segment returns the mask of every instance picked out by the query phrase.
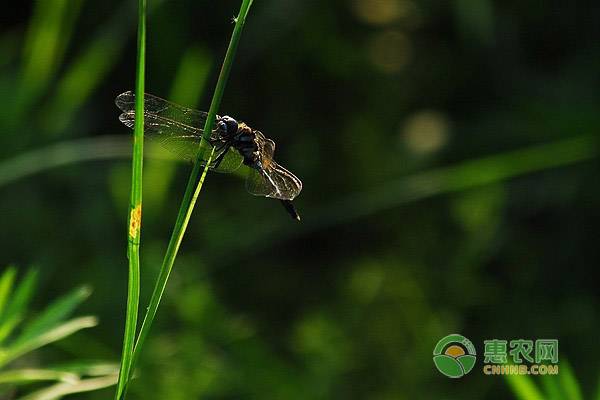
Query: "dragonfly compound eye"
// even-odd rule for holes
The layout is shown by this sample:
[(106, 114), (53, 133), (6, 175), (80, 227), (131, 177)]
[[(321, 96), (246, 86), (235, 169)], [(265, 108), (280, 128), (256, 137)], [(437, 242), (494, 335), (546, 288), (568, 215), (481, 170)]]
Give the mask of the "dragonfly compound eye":
[[(223, 116), (225, 117), (222, 117), (219, 123), (219, 127), (223, 130), (226, 135), (231, 136), (236, 134), (238, 130), (238, 123), (234, 118), (227, 116)], [(224, 127), (221, 125), (223, 123)]]

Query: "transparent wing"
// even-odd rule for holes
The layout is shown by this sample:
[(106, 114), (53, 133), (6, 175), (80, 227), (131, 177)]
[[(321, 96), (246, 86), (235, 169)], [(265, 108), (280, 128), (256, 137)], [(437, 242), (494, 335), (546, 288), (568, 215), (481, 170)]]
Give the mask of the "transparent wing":
[(302, 182), (293, 173), (278, 165), (275, 161), (271, 160), (268, 169), (251, 169), (246, 181), (246, 188), (248, 192), (254, 195), (286, 200), (293, 200), (299, 194), (302, 189)]
[(256, 141), (259, 147), (260, 161), (262, 166), (265, 170), (270, 168), (270, 165), (273, 160), (275, 149), (275, 142), (265, 136), (259, 131), (255, 131)]
[[(147, 136), (175, 154), (180, 158), (190, 161), (196, 160), (203, 131), (201, 127), (206, 124), (207, 113), (195, 110), (178, 105), (156, 96), (146, 93), (144, 97), (145, 132)], [(218, 172), (228, 173), (237, 169), (242, 164), (242, 157), (232, 149), (219, 137), (218, 133), (213, 132), (210, 139), (211, 145), (216, 147), (212, 164), (210, 168)], [(119, 118), (126, 126), (133, 128), (135, 121), (135, 94), (130, 90), (117, 96), (115, 103), (123, 112)], [(206, 161), (210, 153), (210, 148), (200, 159)], [(217, 121), (221, 116), (216, 116)]]
[[(184, 160), (193, 161), (196, 157), (202, 135), (202, 130), (164, 118), (152, 113), (145, 113), (144, 118), (144, 132), (145, 136), (156, 142), (176, 155)], [(119, 116), (119, 120), (128, 127), (133, 129), (135, 122), (135, 112), (124, 112)]]
[[(182, 159), (192, 162), (196, 160), (199, 150), (200, 143), (202, 135), (202, 130), (176, 121), (165, 118), (151, 112), (144, 112), (144, 130), (145, 136), (152, 140)], [(242, 163), (241, 156), (236, 157), (236, 152), (224, 143), (217, 143), (215, 147), (215, 152), (210, 168), (218, 172), (228, 173), (234, 171)], [(135, 113), (132, 111), (122, 113), (118, 119), (125, 125), (133, 129), (135, 122)], [(201, 159), (203, 166), (210, 155), (210, 147), (208, 145)], [(221, 157), (222, 161), (218, 165), (216, 161)]]
[(259, 131), (255, 131), (257, 145), (259, 146), (260, 163), (261, 169), (251, 169), (246, 181), (246, 188), (248, 192), (254, 195), (262, 196), (284, 200), (292, 200), (299, 194), (302, 189), (302, 182), (292, 173), (279, 165), (274, 161), (275, 143)]
[[(233, 148), (229, 147), (226, 152), (221, 152), (220, 159), (218, 157), (213, 157), (213, 161), (210, 167), (214, 171), (222, 173), (230, 173), (238, 169), (241, 165), (243, 161), (243, 157)], [(216, 153), (219, 153), (218, 149), (216, 149)]]
[[(165, 119), (171, 120), (190, 127), (198, 129), (203, 129), (208, 113), (188, 108), (168, 101), (159, 97), (146, 93), (144, 96), (144, 108), (146, 113), (154, 114)], [(125, 113), (135, 112), (135, 94), (131, 91), (127, 91), (117, 96), (114, 103)], [(216, 121), (220, 118), (217, 114)]]

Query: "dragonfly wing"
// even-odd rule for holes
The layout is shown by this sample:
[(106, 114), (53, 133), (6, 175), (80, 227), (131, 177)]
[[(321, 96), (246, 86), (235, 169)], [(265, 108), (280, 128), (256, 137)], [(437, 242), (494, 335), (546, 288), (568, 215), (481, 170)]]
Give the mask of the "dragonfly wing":
[(276, 191), (274, 186), (271, 182), (266, 179), (264, 171), (262, 170), (251, 168), (245, 182), (246, 190), (251, 194), (258, 196), (263, 196), (268, 197), (272, 193)]
[[(194, 160), (199, 146), (202, 134), (201, 130), (166, 119), (160, 117), (152, 113), (145, 113), (144, 118), (144, 130), (145, 136), (151, 139), (176, 155), (180, 158), (190, 161)], [(135, 122), (135, 113), (133, 112), (125, 112), (120, 115), (119, 120), (127, 126), (133, 129)]]
[[(165, 119), (171, 120), (197, 129), (203, 129), (208, 115), (206, 112), (196, 110), (188, 108), (182, 106), (168, 101), (159, 97), (146, 93), (144, 96), (144, 108), (146, 114), (154, 114)], [(114, 103), (125, 113), (135, 112), (135, 94), (131, 91), (127, 91), (117, 96)], [(216, 121), (220, 118), (217, 114)]]
[(213, 160), (214, 160), (211, 164), (210, 168), (217, 172), (224, 173), (230, 173), (238, 169), (241, 165), (243, 161), (243, 157), (234, 149), (230, 147), (225, 149), (225, 152), (220, 152), (216, 151), (217, 155), (213, 156)]
[(302, 182), (293, 173), (278, 165), (275, 161), (271, 161), (270, 165), (268, 169), (251, 169), (246, 181), (246, 188), (248, 192), (254, 195), (261, 196), (283, 200), (293, 200), (299, 194), (302, 189)]
[(262, 167), (266, 170), (270, 168), (270, 165), (273, 160), (275, 149), (275, 142), (270, 139), (266, 137), (259, 131), (255, 131), (256, 141), (259, 147), (260, 160)]
[[(202, 134), (202, 130), (168, 119), (164, 118), (152, 113), (147, 112), (144, 116), (144, 124), (145, 136), (168, 150), (180, 158), (189, 161), (195, 161), (197, 157)], [(124, 112), (119, 117), (120, 121), (128, 127), (133, 128), (135, 123), (135, 112)], [(205, 152), (206, 155), (200, 159), (206, 160), (210, 152)], [(217, 158), (224, 149), (216, 153), (213, 158)]]

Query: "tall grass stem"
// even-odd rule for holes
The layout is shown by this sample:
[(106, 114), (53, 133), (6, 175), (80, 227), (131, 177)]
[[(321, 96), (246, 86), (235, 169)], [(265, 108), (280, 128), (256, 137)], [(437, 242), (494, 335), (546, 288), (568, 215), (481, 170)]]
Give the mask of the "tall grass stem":
[(126, 386), (129, 379), (133, 356), (138, 315), (140, 288), (140, 266), (139, 253), (141, 230), (142, 206), (142, 179), (143, 157), (144, 121), (145, 66), (146, 18), (146, 0), (138, 0), (138, 7), (137, 59), (136, 65), (135, 104), (135, 117), (132, 169), (132, 178), (127, 236), (128, 237), (127, 252), (129, 263), (128, 292), (126, 316), (122, 354), (118, 381), (115, 399), (120, 399), (124, 392)]
[[(190, 175), (170, 240), (161, 267), (136, 343), (133, 357), (129, 372), (131, 374), (134, 370), (154, 320), (182, 241), (189, 221), (206, 176), (215, 149), (207, 145), (224, 92), (247, 15), (253, 0), (243, 0), (240, 9), (238, 16), (234, 21), (235, 25), (233, 32), (219, 75), (204, 128), (204, 136), (201, 142), (197, 158)], [(208, 159), (203, 168), (201, 159)], [(209, 156), (205, 158), (205, 153), (210, 150)]]

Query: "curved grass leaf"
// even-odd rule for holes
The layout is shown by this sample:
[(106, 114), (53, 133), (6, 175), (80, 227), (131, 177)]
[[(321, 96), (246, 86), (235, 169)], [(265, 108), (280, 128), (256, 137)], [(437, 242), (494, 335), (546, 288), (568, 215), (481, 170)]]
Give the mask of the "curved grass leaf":
[(129, 210), (127, 223), (128, 229), (127, 245), (128, 271), (127, 301), (124, 332), (121, 360), (115, 399), (119, 399), (123, 393), (130, 376), (136, 337), (140, 291), (140, 261), (139, 256), (140, 248), (142, 217), (142, 202), (144, 122), (145, 65), (146, 53), (146, 14), (147, 0), (138, 0), (137, 56), (135, 93), (137, 94), (135, 101), (135, 120), (132, 156), (132, 174)]
[(557, 375), (545, 375), (538, 377), (541, 382), (542, 391), (531, 376), (523, 375), (506, 375), (505, 378), (512, 390), (518, 400), (583, 400), (582, 390), (574, 374), (572, 369), (567, 361), (561, 361), (560, 368), (560, 373)]
[(13, 287), (14, 281), (16, 274), (16, 268), (13, 266), (9, 266), (4, 272), (0, 280), (0, 321), (3, 314), (4, 309)]
[(17, 341), (15, 345), (10, 345), (0, 353), (0, 366), (1, 366), (31, 351), (51, 343), (62, 339), (82, 329), (89, 328), (97, 325), (97, 318), (90, 316), (85, 316), (70, 320), (57, 326), (50, 330), (42, 333), (25, 341)]
[(12, 294), (6, 304), (5, 310), (0, 317), (0, 325), (4, 324), (5, 321), (20, 317), (25, 311), (31, 299), (37, 284), (37, 270), (32, 269), (27, 272), (25, 276), (21, 281)]
[(12, 370), (0, 373), (0, 384), (8, 384), (17, 385), (26, 384), (38, 381), (59, 381), (69, 383), (75, 383), (79, 380), (79, 376), (73, 373), (48, 369), (19, 369), (17, 370)]
[(68, 45), (71, 38), (73, 29), (82, 4), (83, 0), (68, 1), (64, 0), (46, 0), (35, 3), (35, 7), (24, 45), (23, 63), (19, 89), (16, 101), (12, 105), (14, 110), (9, 114), (11, 121), (19, 121), (23, 116), (27, 108), (35, 102), (46, 88), (50, 85), (55, 74), (62, 62)]
[(74, 362), (65, 363), (57, 365), (53, 365), (51, 369), (75, 374), (79, 376), (91, 377), (95, 377), (119, 373), (118, 372), (119, 364), (95, 360), (79, 360)]
[[(564, 399), (575, 400), (583, 400), (581, 388), (569, 363), (565, 361), (561, 361), (560, 369), (560, 373), (558, 376), (559, 381), (565, 395)], [(548, 378), (551, 379), (550, 375)]]
[[(64, 141), (24, 152), (5, 160), (0, 161), (0, 187), (41, 172), (66, 165), (88, 161), (108, 159), (131, 158), (131, 139), (122, 135), (106, 135), (97, 137)], [(149, 143), (149, 156), (156, 159), (182, 161), (176, 159), (173, 154), (164, 150), (157, 144)]]
[[(133, 31), (129, 26), (134, 13), (130, 2), (123, 2), (120, 6), (115, 8), (109, 20), (102, 25), (90, 40), (87, 46), (71, 62), (57, 83), (55, 92), (43, 112), (44, 126), (53, 134), (60, 132), (76, 117), (77, 111), (107, 76), (119, 59)], [(158, 7), (164, 0), (154, 0), (150, 6), (150, 11)]]
[(49, 387), (37, 391), (17, 400), (52, 400), (59, 399), (67, 395), (72, 394), (92, 391), (113, 386), (117, 381), (117, 374), (95, 378), (83, 379), (73, 383), (59, 383)]
[(529, 376), (521, 375), (505, 375), (506, 379), (515, 396), (516, 399), (521, 400), (547, 400), (545, 396), (541, 392)]
[(0, 343), (1, 343), (10, 336), (10, 335), (18, 325), (22, 321), (23, 317), (19, 315), (15, 315), (10, 318), (6, 319), (0, 326)]
[(56, 300), (49, 306), (36, 318), (27, 324), (19, 337), (19, 341), (26, 341), (33, 337), (38, 336), (47, 331), (53, 328), (63, 320), (71, 315), (75, 308), (87, 298), (91, 293), (91, 288), (87, 286), (83, 286), (76, 289)]

